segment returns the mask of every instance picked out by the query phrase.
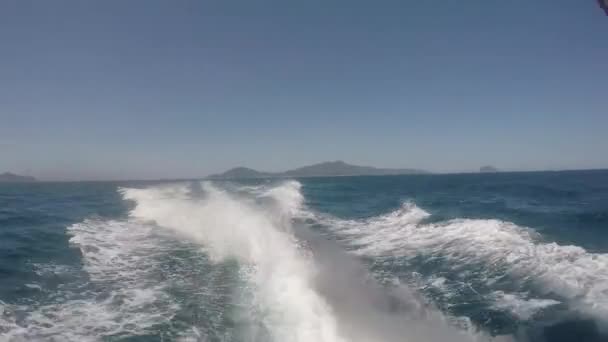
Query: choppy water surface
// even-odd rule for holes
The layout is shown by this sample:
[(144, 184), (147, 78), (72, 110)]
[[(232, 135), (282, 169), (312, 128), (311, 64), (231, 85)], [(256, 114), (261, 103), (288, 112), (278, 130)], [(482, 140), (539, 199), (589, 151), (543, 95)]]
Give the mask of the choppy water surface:
[(0, 341), (492, 341), (608, 341), (608, 171), (582, 171), (573, 172), (320, 178), (229, 182), (173, 182), (0, 184)]

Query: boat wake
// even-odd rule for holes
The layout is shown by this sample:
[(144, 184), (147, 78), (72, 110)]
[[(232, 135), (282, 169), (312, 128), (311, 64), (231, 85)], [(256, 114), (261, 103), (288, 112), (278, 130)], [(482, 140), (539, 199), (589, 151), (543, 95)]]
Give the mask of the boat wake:
[(203, 183), (200, 191), (192, 191), (191, 187), (180, 185), (173, 187), (149, 189), (122, 189), (125, 199), (136, 202), (131, 217), (168, 229), (182, 237), (200, 244), (213, 260), (220, 261), (233, 258), (239, 262), (249, 282), (247, 293), (251, 300), (246, 313), (257, 318), (256, 330), (247, 333), (251, 340), (298, 341), (414, 341), (475, 340), (481, 336), (457, 329), (447, 323), (440, 314), (405, 288), (395, 289), (388, 295), (369, 277), (355, 259), (322, 239), (314, 232), (302, 226), (292, 224), (294, 216), (303, 206), (303, 198), (299, 191), (300, 184), (292, 181), (265, 188), (251, 188), (251, 196), (237, 195), (210, 183)]
[(40, 281), (28, 285), (28, 291), (41, 291), (40, 300), (29, 303), (1, 303), (0, 333), (9, 341), (45, 340), (84, 341), (147, 336), (170, 340), (371, 342), (376, 341), (443, 341), (540, 340), (545, 337), (492, 328), (491, 320), (507, 315), (521, 322), (540, 320), (547, 328), (566, 322), (564, 314), (591, 317), (603, 328), (601, 317), (608, 315), (608, 255), (543, 240), (542, 236), (530, 229), (499, 220), (457, 219), (437, 222), (425, 211), (409, 201), (393, 212), (365, 219), (345, 220), (311, 209), (302, 194), (300, 182), (282, 181), (246, 186), (238, 183), (206, 182), (179, 183), (118, 189), (131, 208), (127, 219), (117, 220), (88, 219), (67, 228), (71, 246), (81, 251), (81, 265), (38, 264)]

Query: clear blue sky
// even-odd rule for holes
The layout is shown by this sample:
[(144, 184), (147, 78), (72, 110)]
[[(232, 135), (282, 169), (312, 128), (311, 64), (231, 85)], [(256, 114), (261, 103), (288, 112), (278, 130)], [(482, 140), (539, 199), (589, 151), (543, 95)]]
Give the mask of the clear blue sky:
[(40, 1), (6, 0), (0, 2), (0, 170), (28, 173), (43, 179), (104, 179), (202, 176), (234, 166), (244, 165), (265, 170), (278, 170), (320, 161), (340, 159), (354, 163), (386, 167), (416, 167), (438, 172), (467, 171), (488, 163), (509, 170), (608, 168), (608, 19), (595, 0), (339, 1)]

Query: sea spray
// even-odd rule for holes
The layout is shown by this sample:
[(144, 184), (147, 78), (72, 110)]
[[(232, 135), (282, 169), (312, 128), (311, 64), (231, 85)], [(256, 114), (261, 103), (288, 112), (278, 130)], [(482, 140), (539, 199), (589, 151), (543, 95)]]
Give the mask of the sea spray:
[(329, 306), (313, 289), (314, 265), (297, 246), (283, 227), (275, 227), (273, 221), (261, 210), (244, 201), (239, 200), (208, 183), (204, 184), (205, 196), (201, 198), (167, 197), (167, 192), (184, 194), (184, 188), (161, 191), (145, 189), (122, 189), (125, 199), (135, 201), (136, 205), (131, 214), (134, 218), (153, 221), (161, 226), (172, 230), (184, 237), (201, 243), (215, 260), (235, 258), (245, 265), (249, 266), (251, 280), (255, 289), (255, 299), (260, 319), (276, 341), (318, 341), (336, 342), (345, 340), (338, 333), (335, 318)]

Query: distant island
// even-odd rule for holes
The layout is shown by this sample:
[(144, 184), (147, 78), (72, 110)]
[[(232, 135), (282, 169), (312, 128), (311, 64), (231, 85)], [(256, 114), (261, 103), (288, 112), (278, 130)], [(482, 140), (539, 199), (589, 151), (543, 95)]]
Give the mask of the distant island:
[(500, 172), (498, 171), (500, 170), (493, 166), (484, 166), (480, 168), (480, 172), (483, 173), (489, 173)]
[(0, 182), (34, 182), (37, 180), (33, 177), (29, 176), (23, 176), (7, 172), (0, 174)]
[(343, 161), (333, 161), (329, 162), (324, 162), (282, 172), (264, 172), (244, 167), (237, 167), (220, 174), (211, 175), (206, 178), (211, 179), (244, 179), (267, 178), (310, 177), (352, 176), (377, 175), (391, 175), (414, 174), (429, 174), (428, 171), (416, 169), (398, 169), (378, 168), (367, 166), (361, 166), (348, 164)]

